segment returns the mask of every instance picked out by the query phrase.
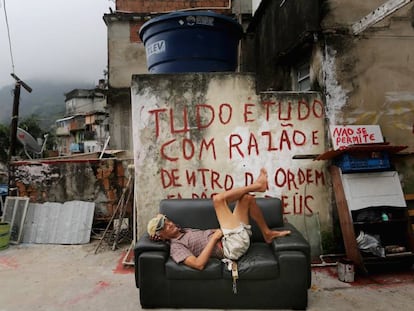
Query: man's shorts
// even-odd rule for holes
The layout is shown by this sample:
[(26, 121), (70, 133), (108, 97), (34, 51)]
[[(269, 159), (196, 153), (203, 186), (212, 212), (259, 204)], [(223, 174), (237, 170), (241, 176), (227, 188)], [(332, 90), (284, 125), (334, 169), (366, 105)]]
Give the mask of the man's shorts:
[(234, 229), (222, 229), (223, 234), (222, 241), (224, 257), (233, 260), (238, 260), (248, 249), (250, 245), (250, 237), (252, 234), (251, 230), (251, 226), (241, 223), (240, 226)]

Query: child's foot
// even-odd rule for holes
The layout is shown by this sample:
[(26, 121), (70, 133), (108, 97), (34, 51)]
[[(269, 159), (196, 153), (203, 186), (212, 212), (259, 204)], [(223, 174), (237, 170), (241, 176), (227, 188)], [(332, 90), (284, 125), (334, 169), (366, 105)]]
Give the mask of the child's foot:
[(268, 186), (267, 177), (267, 173), (266, 169), (262, 168), (260, 171), (259, 177), (257, 179), (255, 183), (256, 183), (258, 188), (256, 191), (259, 192), (263, 192), (267, 190)]
[(264, 238), (266, 243), (271, 243), (273, 239), (280, 237), (282, 237), (290, 234), (292, 232), (289, 230), (277, 231), (273, 231), (273, 230), (266, 234), (266, 236)]

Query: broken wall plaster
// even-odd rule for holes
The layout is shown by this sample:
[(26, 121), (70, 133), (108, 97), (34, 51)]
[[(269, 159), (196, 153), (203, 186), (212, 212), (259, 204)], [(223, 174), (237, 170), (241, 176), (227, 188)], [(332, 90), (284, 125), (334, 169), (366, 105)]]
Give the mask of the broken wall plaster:
[(329, 124), (333, 125), (341, 121), (338, 120), (340, 111), (346, 104), (348, 99), (347, 90), (343, 89), (341, 85), (338, 83), (336, 71), (336, 57), (337, 51), (330, 46), (326, 46), (324, 56), (322, 59), (322, 66), (324, 74), (324, 80), (326, 100), (326, 109), (325, 113)]
[(104, 160), (100, 161), (84, 162), (73, 162), (67, 163), (58, 161), (51, 163), (38, 163), (32, 162), (25, 164), (14, 165), (14, 175), (20, 196), (29, 196), (32, 203), (40, 203), (48, 201), (53, 202), (63, 202), (73, 200), (78, 200), (95, 202), (96, 206), (95, 211), (95, 217), (102, 219), (110, 217), (121, 193), (121, 189), (125, 184), (125, 171), (129, 161), (116, 161), (117, 167), (114, 166), (114, 160)]
[(20, 178), (17, 180), (25, 184), (30, 184), (34, 182), (47, 182), (52, 181), (60, 177), (58, 173), (53, 173), (53, 169), (47, 164), (42, 164), (38, 165), (32, 165), (18, 166), (16, 175)]

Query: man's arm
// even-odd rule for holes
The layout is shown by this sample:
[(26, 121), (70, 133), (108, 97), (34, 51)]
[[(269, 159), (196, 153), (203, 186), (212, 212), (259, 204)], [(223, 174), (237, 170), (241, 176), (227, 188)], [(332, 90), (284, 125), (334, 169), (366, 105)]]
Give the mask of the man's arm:
[(202, 270), (204, 269), (209, 259), (214, 248), (217, 243), (221, 238), (223, 235), (221, 230), (217, 229), (211, 236), (209, 241), (206, 246), (203, 250), (198, 257), (192, 255), (186, 258), (183, 262), (186, 265), (195, 269)]

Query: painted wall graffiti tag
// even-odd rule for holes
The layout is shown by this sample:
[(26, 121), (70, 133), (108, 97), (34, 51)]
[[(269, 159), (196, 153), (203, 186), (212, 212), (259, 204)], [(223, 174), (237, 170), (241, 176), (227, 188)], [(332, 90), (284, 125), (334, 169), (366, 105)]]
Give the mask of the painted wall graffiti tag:
[[(262, 152), (280, 152), (285, 150), (290, 151), (294, 146), (299, 147), (306, 145), (320, 145), (320, 130), (295, 129), (294, 122), (303, 122), (311, 118), (323, 118), (323, 105), (321, 101), (315, 100), (310, 104), (301, 99), (295, 106), (291, 102), (285, 103), (268, 101), (262, 102), (259, 110), (255, 104), (248, 103), (244, 104), (242, 109), (235, 109), (228, 103), (220, 104), (216, 110), (213, 105), (197, 104), (193, 110), (194, 115), (190, 116), (187, 106), (180, 110), (171, 108), (166, 108), (150, 110), (147, 112), (152, 116), (155, 126), (155, 137), (159, 139), (161, 130), (168, 130), (171, 138), (161, 143), (160, 154), (165, 160), (173, 162), (181, 160), (201, 159), (207, 157), (217, 161), (218, 157), (216, 147), (217, 142), (216, 137), (205, 137), (199, 141), (183, 137), (177, 135), (198, 131), (203, 131), (215, 127), (235, 127), (232, 123), (233, 119), (241, 119), (233, 115), (240, 113), (242, 122), (239, 126), (248, 125), (255, 122), (275, 123), (280, 124), (280, 130), (276, 132), (271, 130), (255, 132), (248, 131), (247, 135), (243, 135), (238, 132), (230, 133), (226, 138), (226, 157), (231, 160), (237, 156), (243, 158), (253, 155), (258, 155)], [(264, 113), (264, 120), (257, 118), (258, 110)], [(190, 127), (190, 120), (194, 120), (194, 125)], [(177, 120), (182, 120), (181, 124), (177, 126)]]
[[(309, 102), (301, 98), (295, 101), (267, 100), (256, 103), (233, 104), (227, 103), (216, 104), (172, 105), (164, 107), (159, 103), (156, 109), (149, 109), (147, 112), (153, 126), (152, 130), (157, 143), (158, 155), (163, 165), (159, 168), (160, 186), (165, 191), (167, 198), (209, 198), (216, 193), (233, 188), (241, 184), (251, 184), (257, 172), (244, 171), (244, 177), (238, 172), (229, 172), (220, 168), (220, 164), (237, 161), (253, 161), (257, 159), (266, 159), (269, 175), (269, 188), (279, 189), (286, 214), (301, 214), (314, 212), (314, 193), (304, 194), (303, 187), (324, 187), (326, 182), (323, 170), (316, 167), (304, 168), (293, 165), (283, 166), (277, 165), (278, 160), (287, 163), (291, 162), (292, 153), (303, 148), (310, 150), (317, 148), (323, 148), (324, 140), (323, 122), (324, 114), (323, 104), (318, 98), (312, 98)], [(208, 165), (197, 165), (202, 161)], [(186, 163), (193, 164), (190, 169)]]
[[(236, 185), (236, 181), (241, 177), (206, 168), (200, 168), (195, 170), (163, 169), (161, 169), (160, 173), (162, 188), (167, 190), (170, 189), (176, 190), (182, 188), (184, 189), (189, 187), (197, 189), (206, 189), (202, 192), (193, 192), (190, 198), (209, 198), (220, 191), (232, 189)], [(306, 185), (321, 186), (326, 186), (325, 177), (323, 171), (316, 169), (298, 169), (296, 172), (289, 169), (279, 168), (275, 168), (277, 170), (269, 172), (269, 184), (281, 188), (286, 188), (293, 192), (293, 196), (282, 195), (282, 200), (285, 214), (294, 214), (313, 213), (312, 204), (314, 200), (313, 194), (301, 195), (301, 188)], [(244, 184), (247, 185), (254, 181), (254, 173), (250, 172), (245, 172), (244, 177)], [(171, 199), (183, 197), (179, 191), (173, 191), (166, 197)]]
[[(311, 118), (322, 119), (324, 114), (323, 104), (319, 99), (315, 99), (310, 103), (303, 100), (298, 100), (297, 103), (290, 102), (263, 101), (258, 104), (246, 103), (240, 106), (227, 103), (220, 104), (216, 107), (208, 104), (197, 104), (190, 108), (193, 115), (190, 115), (189, 107), (185, 106), (180, 109), (176, 108), (160, 108), (147, 111), (153, 116), (155, 124), (155, 136), (159, 137), (161, 129), (169, 129), (170, 134), (176, 134), (189, 132), (194, 129), (190, 124), (190, 120), (195, 120), (195, 129), (200, 130), (206, 129), (210, 127), (215, 123), (225, 126), (229, 125), (233, 119), (236, 119), (238, 114), (242, 115), (242, 120), (245, 124), (260, 121), (263, 117), (265, 122), (282, 122), (281, 126), (294, 126), (288, 122), (301, 121), (305, 121)], [(182, 124), (179, 128), (175, 122), (181, 118)], [(167, 126), (163, 125), (166, 121)]]

